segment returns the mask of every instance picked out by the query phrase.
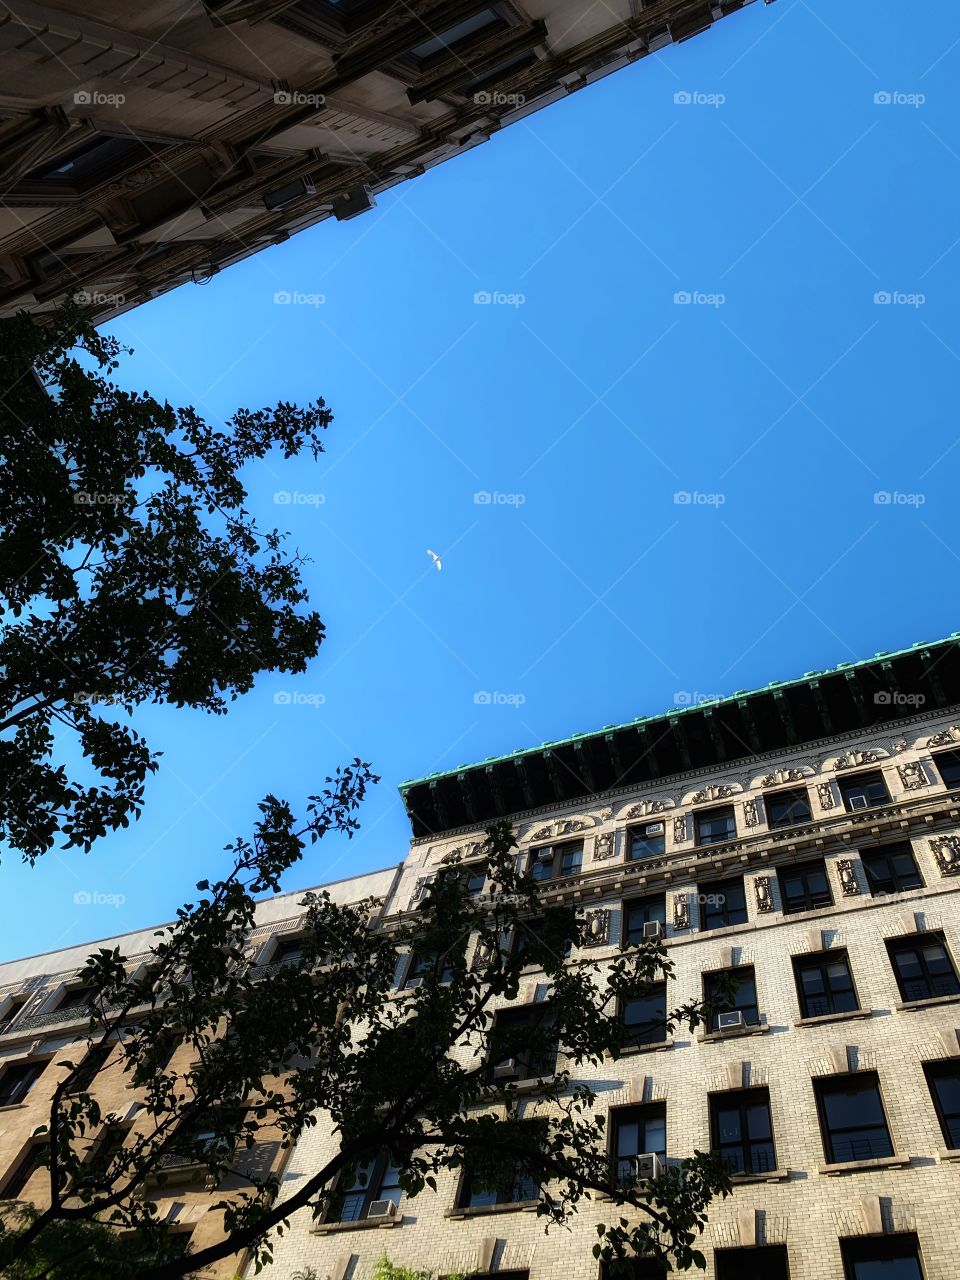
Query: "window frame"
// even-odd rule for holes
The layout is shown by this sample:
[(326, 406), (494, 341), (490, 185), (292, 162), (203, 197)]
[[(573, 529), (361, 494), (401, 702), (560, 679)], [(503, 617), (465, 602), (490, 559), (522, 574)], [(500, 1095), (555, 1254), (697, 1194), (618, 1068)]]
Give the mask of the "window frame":
[[(728, 1008), (717, 1009), (708, 1017), (708, 1031), (713, 1034), (721, 1034), (725, 1029), (719, 1028), (719, 1018), (722, 1013), (751, 1010), (756, 1014), (755, 1020), (748, 1020), (745, 1015), (743, 1021), (745, 1027), (762, 1027), (756, 980), (756, 970), (753, 964), (734, 966), (716, 970), (704, 971), (702, 975), (704, 998), (709, 1000), (711, 994), (710, 987), (723, 981), (723, 975), (734, 976), (739, 974), (748, 975), (740, 979), (734, 997), (734, 1003)], [(740, 990), (748, 981), (752, 983), (753, 993), (753, 1001), (742, 1004), (735, 1002)]]
[[(38, 1058), (27, 1057), (11, 1059), (3, 1063), (0, 1069), (0, 1109), (22, 1105), (25, 1098), (30, 1094), (52, 1059), (50, 1057)], [(27, 1083), (25, 1088), (14, 1096), (4, 1101), (4, 1083), (8, 1075), (24, 1069), (28, 1074), (23, 1075), (20, 1079), (26, 1079)]]
[[(621, 905), (621, 943), (622, 947), (642, 945), (643, 941), (643, 924), (657, 922), (661, 924), (663, 932), (666, 933), (666, 892), (638, 896), (634, 898), (624, 899)], [(631, 915), (640, 911), (646, 916), (649, 910), (654, 910), (653, 918), (645, 918), (639, 925), (639, 937), (630, 936), (637, 930), (629, 924)]]
[[(824, 859), (820, 858), (776, 868), (783, 915), (796, 915), (807, 911), (824, 909), (835, 906), (835, 902), (830, 884), (828, 871)], [(793, 905), (785, 890), (785, 881), (787, 877), (802, 877), (804, 886), (803, 905), (797, 906)], [(812, 874), (821, 874), (824, 878), (826, 901), (815, 901), (818, 896), (810, 889), (808, 877)]]
[[(386, 1176), (395, 1172), (397, 1180), (402, 1173), (402, 1167), (394, 1163), (386, 1150), (380, 1150), (374, 1158), (365, 1165), (358, 1164), (356, 1168), (357, 1183), (364, 1169), (369, 1170), (366, 1183), (345, 1188), (341, 1186), (342, 1177), (338, 1179), (335, 1195), (332, 1201), (329, 1214), (324, 1217), (324, 1224), (354, 1226), (366, 1222), (370, 1206), (378, 1200), (391, 1199), (396, 1207), (395, 1218), (400, 1216), (399, 1210), (405, 1194), (398, 1181), (386, 1184)], [(354, 1216), (344, 1217), (347, 1197), (359, 1197), (359, 1212)], [(385, 1188), (397, 1191), (397, 1197), (381, 1194)]]
[[(912, 1252), (901, 1252), (899, 1260), (914, 1260), (917, 1265), (915, 1280), (924, 1280), (926, 1273), (916, 1232), (899, 1232), (878, 1236), (874, 1235), (845, 1238), (840, 1240), (840, 1246), (844, 1280), (863, 1280), (862, 1275), (858, 1277), (857, 1270), (857, 1262), (868, 1262), (897, 1260), (897, 1254), (891, 1255), (891, 1250), (898, 1248), (896, 1241), (903, 1241), (902, 1249), (909, 1242)], [(887, 1257), (863, 1258), (856, 1258), (854, 1254), (886, 1250)]]
[[(790, 1280), (789, 1258), (786, 1245), (765, 1245), (761, 1246), (720, 1248), (715, 1249), (714, 1258), (717, 1280)], [(782, 1265), (780, 1275), (771, 1277), (768, 1268), (764, 1265), (772, 1259)], [(764, 1268), (762, 1272), (743, 1271), (744, 1261), (749, 1266), (751, 1260)], [(731, 1262), (734, 1269), (730, 1271)], [(730, 1259), (727, 1255), (734, 1255)]]
[[(628, 1105), (610, 1108), (608, 1112), (608, 1157), (611, 1179), (618, 1184), (626, 1179), (621, 1178), (620, 1163), (647, 1154), (655, 1154), (665, 1163), (668, 1144), (667, 1117), (667, 1101), (659, 1101)], [(637, 1146), (643, 1149), (622, 1155), (619, 1151), (621, 1129), (625, 1124), (643, 1124), (643, 1137), (641, 1142), (638, 1134)], [(652, 1147), (648, 1139), (647, 1125), (651, 1123), (663, 1123), (663, 1147)]]
[[(922, 1066), (926, 1083), (929, 1090), (944, 1141), (948, 1150), (960, 1150), (960, 1061), (955, 1058), (924, 1062)], [(958, 1092), (958, 1104), (956, 1112), (948, 1113), (943, 1105), (943, 1101), (933, 1081), (949, 1075), (956, 1077)], [(952, 1122), (956, 1133), (951, 1133), (950, 1128)]]
[[(697, 848), (710, 847), (735, 841), (738, 837), (735, 805), (729, 804), (712, 807), (694, 812), (694, 843)], [(706, 821), (719, 821), (722, 816), (729, 818), (727, 834), (720, 838), (713, 838), (703, 839), (702, 824)]]
[[(876, 848), (860, 850), (860, 857), (866, 881), (871, 897), (885, 896), (902, 892), (906, 892), (925, 887), (925, 882), (911, 841), (907, 840), (879, 846)], [(900, 875), (893, 866), (893, 858), (909, 853), (913, 865), (914, 875), (919, 883), (915, 884), (903, 883), (908, 878)], [(883, 879), (889, 882), (890, 888), (878, 887), (875, 883), (875, 878), (870, 866), (881, 859), (887, 860), (889, 875)]]
[[(526, 855), (526, 871), (538, 884), (582, 874), (585, 842), (582, 838), (532, 847)], [(558, 869), (562, 864), (566, 852), (570, 853), (579, 852), (579, 858), (576, 869), (565, 871)], [(539, 856), (549, 851), (551, 855), (549, 861), (550, 870), (547, 874), (539, 875), (535, 874), (534, 867), (548, 865), (547, 860)]]
[[(743, 1089), (726, 1090), (708, 1094), (708, 1105), (711, 1139), (711, 1151), (719, 1154), (723, 1158), (725, 1148), (738, 1148), (742, 1151), (744, 1168), (734, 1168), (724, 1160), (725, 1165), (732, 1176), (752, 1177), (772, 1173), (778, 1169), (773, 1119), (769, 1088), (764, 1085)], [(759, 1105), (761, 1101), (765, 1104), (770, 1138), (764, 1139), (752, 1139), (749, 1133), (749, 1111)], [(719, 1113), (720, 1109), (737, 1111), (740, 1135), (738, 1142), (723, 1141), (720, 1135)], [(754, 1168), (753, 1148), (769, 1147), (771, 1154), (769, 1168)]]
[[(495, 1085), (505, 1082), (547, 1080), (556, 1075), (560, 1054), (559, 1039), (554, 1035), (546, 1035), (547, 1043), (533, 1043), (521, 1037), (525, 1024), (536, 1023), (533, 1034), (551, 1033), (554, 1028), (554, 1016), (548, 1000), (510, 1006), (495, 1011), (494, 1020), (489, 1033), (485, 1069), (490, 1082)], [(517, 1024), (512, 1036), (516, 1043), (501, 1054), (498, 1039), (503, 1036), (507, 1023)], [(509, 1060), (515, 1060), (518, 1069), (513, 1078), (495, 1075), (495, 1070)], [(508, 1044), (512, 1034), (508, 1031)]]
[[(638, 863), (643, 862), (650, 858), (666, 856), (666, 823), (661, 819), (647, 822), (634, 824), (627, 828), (626, 837), (626, 862), (631, 863)], [(638, 856), (633, 853), (636, 842), (649, 838), (645, 834), (641, 835), (645, 828), (660, 826), (660, 832), (652, 837), (653, 840), (659, 840), (661, 847), (657, 852), (646, 852)]]
[[(910, 934), (895, 938), (884, 939), (890, 965), (903, 1003), (960, 995), (960, 979), (954, 959), (941, 929), (929, 932)], [(911, 995), (907, 993), (906, 982), (894, 958), (898, 954), (905, 953), (915, 949), (920, 962), (922, 977), (928, 988), (927, 995)], [(937, 991), (932, 988), (939, 979), (930, 972), (928, 961), (922, 953), (922, 948), (932, 943), (941, 947), (950, 966), (953, 990), (947, 991)]]
[[(847, 949), (838, 948), (829, 950), (791, 956), (801, 1018), (806, 1019), (839, 1015), (861, 1011), (861, 1005)], [(837, 1009), (835, 997), (847, 994), (842, 990), (833, 991), (827, 971), (830, 964), (837, 964), (842, 959), (850, 985), (849, 991), (855, 1001), (851, 1009)], [(806, 970), (819, 970), (824, 991), (823, 996), (810, 996), (805, 992), (802, 982), (802, 973)], [(831, 1006), (820, 1013), (811, 1010), (811, 1001), (820, 999)]]
[[(669, 1034), (666, 1026), (667, 1012), (667, 986), (666, 979), (649, 984), (649, 990), (646, 995), (627, 999), (618, 999), (617, 1010), (621, 1028), (621, 1047), (626, 1050), (641, 1050), (648, 1047), (669, 1044)], [(656, 999), (662, 1006), (662, 1014), (658, 1019), (654, 1018), (631, 1024), (627, 1023), (626, 1016), (629, 1006)], [(631, 1032), (628, 1028), (632, 1025), (640, 1029), (659, 1021), (662, 1025), (657, 1028), (657, 1034), (640, 1037), (637, 1031)]]
[[(746, 891), (743, 875), (712, 881), (698, 882), (697, 887), (699, 915), (699, 932), (706, 932), (721, 928), (731, 927), (749, 922)], [(743, 900), (742, 905), (735, 908), (738, 913), (742, 910), (743, 919), (730, 920), (726, 892), (719, 892), (723, 887), (731, 885), (738, 888)], [(712, 907), (704, 900), (712, 896), (721, 896), (724, 900), (719, 909), (723, 918), (720, 923), (708, 923), (711, 911), (716, 911), (717, 907)]]
[[(32, 1138), (20, 1149), (17, 1156), (8, 1168), (0, 1184), (0, 1200), (8, 1200), (19, 1201), (21, 1194), (31, 1179), (44, 1165), (35, 1158), (50, 1144), (42, 1139)], [(15, 1194), (11, 1194), (11, 1189), (16, 1186)]]
[[(540, 1203), (541, 1188), (536, 1186), (529, 1177), (519, 1170), (520, 1160), (515, 1160), (513, 1183), (508, 1190), (513, 1198), (508, 1198), (507, 1190), (501, 1187), (492, 1191), (480, 1191), (475, 1194), (488, 1196), (492, 1194), (496, 1197), (493, 1201), (481, 1204), (472, 1204), (474, 1174), (468, 1163), (463, 1166), (457, 1188), (454, 1204), (456, 1213), (479, 1215), (488, 1212), (504, 1211), (509, 1208), (521, 1208)], [(531, 1197), (520, 1199), (516, 1198), (516, 1192), (530, 1189), (534, 1193)], [(525, 1122), (534, 1125), (538, 1122), (534, 1120)]]
[[(806, 786), (799, 786), (783, 788), (763, 794), (763, 800), (768, 828), (772, 830), (779, 830), (793, 826), (805, 824), (812, 821), (812, 809), (809, 790)], [(801, 797), (806, 805), (806, 816), (801, 818), (790, 818), (774, 821), (771, 806), (787, 797), (792, 797), (795, 801)]]
[[(932, 753), (931, 758), (936, 769), (937, 777), (948, 790), (960, 789), (960, 748)], [(948, 759), (957, 766), (958, 774), (957, 782), (950, 783), (944, 775), (940, 761)]]
[[(815, 1078), (813, 1084), (824, 1155), (828, 1164), (838, 1165), (843, 1164), (855, 1165), (867, 1160), (895, 1157), (896, 1151), (877, 1071), (871, 1071), (839, 1073)], [(832, 1094), (841, 1095), (850, 1092), (855, 1081), (863, 1081), (861, 1092), (872, 1086), (878, 1103), (889, 1150), (881, 1154), (874, 1154), (871, 1150), (867, 1155), (853, 1154), (851, 1138), (851, 1153), (848, 1159), (839, 1158), (835, 1145), (836, 1137), (867, 1129), (879, 1129), (879, 1125), (860, 1126), (846, 1125), (831, 1129), (828, 1122), (826, 1097)]]
[[(854, 813), (880, 807), (891, 802), (890, 791), (881, 768), (846, 774), (837, 775), (837, 783), (846, 813)], [(885, 798), (875, 801), (868, 801), (867, 805), (857, 806), (851, 805), (849, 793), (868, 786), (874, 785), (879, 782), (883, 789)]]

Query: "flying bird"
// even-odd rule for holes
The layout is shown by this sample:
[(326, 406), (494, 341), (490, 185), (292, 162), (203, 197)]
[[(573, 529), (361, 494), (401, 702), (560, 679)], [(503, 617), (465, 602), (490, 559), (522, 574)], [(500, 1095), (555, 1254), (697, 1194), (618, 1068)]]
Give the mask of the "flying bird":
[(442, 565), (440, 557), (431, 549), (427, 549), (427, 553), (435, 565), (438, 571), (442, 571)]

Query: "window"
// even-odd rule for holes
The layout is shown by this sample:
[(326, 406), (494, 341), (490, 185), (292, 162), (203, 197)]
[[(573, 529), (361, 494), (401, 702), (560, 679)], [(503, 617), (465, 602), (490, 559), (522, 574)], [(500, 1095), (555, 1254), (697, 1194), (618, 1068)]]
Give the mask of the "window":
[[(525, 957), (524, 964), (541, 965), (544, 958), (567, 959), (572, 951), (572, 939), (561, 940), (555, 944), (546, 940), (547, 924), (545, 918), (539, 917), (519, 922), (514, 934), (513, 951), (514, 956)], [(546, 948), (553, 954), (549, 957), (543, 954)]]
[(87, 1091), (97, 1075), (103, 1067), (117, 1046), (115, 1041), (110, 1041), (106, 1043), (94, 1045), (90, 1048), (80, 1064), (70, 1089), (74, 1093)]
[(720, 1029), (720, 1020), (722, 1013), (738, 1011), (742, 1014), (743, 1023), (749, 1025), (759, 1025), (760, 1021), (756, 993), (755, 972), (753, 966), (745, 966), (740, 968), (720, 970), (703, 975), (705, 1001), (719, 1002), (721, 989), (730, 980), (736, 985), (731, 999), (725, 999), (709, 1017), (709, 1028), (714, 1031)]
[(910, 842), (904, 842), (869, 852), (861, 852), (861, 859), (872, 896), (924, 887), (924, 883), (916, 863)]
[(663, 822), (655, 822), (631, 829), (628, 835), (629, 845), (629, 860), (636, 861), (652, 857), (662, 856), (665, 852), (665, 828)]
[(44, 1142), (32, 1142), (24, 1151), (9, 1173), (0, 1192), (0, 1198), (8, 1200), (18, 1199), (32, 1176), (45, 1163), (44, 1158), (48, 1144)]
[(491, 1185), (482, 1180), (477, 1170), (466, 1166), (461, 1182), (457, 1202), (461, 1209), (476, 1209), (507, 1204), (526, 1204), (539, 1199), (539, 1186), (524, 1170), (522, 1161), (518, 1160)]
[(67, 189), (85, 186), (98, 179), (105, 177), (126, 162), (149, 155), (149, 148), (132, 136), (116, 137), (98, 134), (85, 140), (59, 156), (45, 161), (23, 176), (22, 182), (45, 182), (55, 186), (64, 185)]
[(653, 985), (648, 993), (639, 997), (621, 1001), (621, 1016), (623, 1027), (623, 1046), (628, 1047), (665, 1042), (667, 1034), (665, 1023), (666, 1017), (666, 983), (662, 982)]
[(934, 754), (932, 759), (945, 785), (950, 789), (960, 788), (960, 751), (954, 750)]
[(824, 863), (820, 860), (792, 867), (779, 869), (777, 873), (784, 913), (789, 914), (832, 905), (833, 901), (828, 882)]
[(553, 1034), (553, 1021), (548, 1002), (498, 1011), (490, 1036), (488, 1071), (492, 1081), (533, 1080), (553, 1075), (557, 1067), (558, 1047)]
[(836, 951), (801, 957), (795, 957), (793, 962), (802, 1018), (811, 1018), (843, 1013), (858, 1010), (859, 1004), (851, 974), (846, 951)]
[(697, 846), (713, 845), (735, 839), (737, 833), (733, 806), (728, 806), (705, 811), (695, 815), (696, 841)]
[(924, 1063), (924, 1071), (947, 1147), (952, 1149), (960, 1148), (960, 1064), (954, 1061)]
[(645, 1106), (615, 1109), (611, 1114), (612, 1124), (612, 1156), (615, 1163), (615, 1178), (619, 1183), (638, 1177), (637, 1157), (654, 1153), (664, 1160), (666, 1152), (666, 1104), (650, 1104)]
[(960, 987), (954, 967), (941, 935), (927, 934), (888, 941), (886, 944), (901, 995), (904, 1002), (960, 994)]
[(787, 1249), (783, 1246), (764, 1246), (766, 1247), (716, 1250), (714, 1255), (717, 1280), (789, 1280)]
[(807, 789), (802, 787), (772, 793), (764, 796), (764, 803), (767, 815), (768, 825), (772, 830), (810, 821), (811, 817), (811, 809)]
[(536, 55), (530, 52), (525, 52), (498, 64), (481, 75), (459, 86), (457, 90), (461, 95), (470, 96), (484, 90), (509, 75), (518, 73), (535, 65), (538, 61)]
[(468, 897), (478, 897), (483, 893), (486, 883), (486, 867), (482, 864), (473, 864), (460, 869), (459, 873), (461, 877), (463, 890)]
[(0, 1075), (0, 1107), (19, 1104), (29, 1092), (47, 1065), (47, 1060), (40, 1061), (30, 1060), (15, 1062), (5, 1068)]
[(57, 1010), (72, 1009), (82, 1010), (86, 1013), (89, 1009), (93, 993), (92, 988), (82, 986), (66, 990), (56, 1006)]
[(578, 842), (562, 845), (541, 847), (533, 850), (529, 858), (529, 874), (538, 881), (576, 874), (581, 870), (583, 854), (583, 842)]
[(700, 902), (700, 929), (704, 931), (747, 922), (747, 911), (744, 884), (742, 878), (698, 884), (698, 891)]
[(651, 923), (658, 923), (664, 928), (666, 921), (666, 902), (665, 895), (661, 894), (631, 900), (624, 903), (623, 909), (622, 938), (623, 943), (629, 945), (641, 943), (644, 939), (644, 925)]
[(23, 996), (14, 998), (0, 1018), (0, 1033), (6, 1030), (12, 1023), (25, 1006), (29, 997)]
[(88, 1177), (93, 1179), (106, 1178), (110, 1170), (111, 1163), (124, 1146), (125, 1141), (131, 1130), (131, 1125), (108, 1124), (103, 1130), (85, 1162)]
[(657, 1258), (634, 1257), (627, 1260), (624, 1269), (613, 1271), (605, 1263), (601, 1263), (600, 1274), (600, 1280), (668, 1280), (669, 1274), (663, 1264)]
[(923, 1280), (917, 1238), (913, 1235), (892, 1235), (888, 1236), (845, 1240), (840, 1243), (844, 1266), (844, 1280)]
[(349, 1181), (345, 1178), (343, 1187), (334, 1199), (332, 1219), (342, 1222), (355, 1222), (367, 1217), (371, 1205), (376, 1201), (391, 1201), (395, 1206), (399, 1206), (402, 1193), (399, 1181), (401, 1169), (386, 1153), (381, 1153), (377, 1158), (357, 1167)]
[[(432, 32), (410, 49), (410, 55), (420, 63), (436, 60), (437, 55), (456, 53), (473, 42), (506, 27), (507, 23), (495, 8), (486, 8), (439, 32)], [(428, 28), (431, 24), (423, 22), (424, 29)]]
[(859, 774), (838, 778), (838, 784), (846, 810), (850, 812), (889, 803), (889, 795), (881, 771)]
[(825, 1153), (828, 1163), (845, 1163), (892, 1156), (894, 1152), (886, 1121), (876, 1073), (870, 1072), (815, 1080), (814, 1085)]
[(771, 1172), (777, 1168), (771, 1121), (768, 1089), (764, 1088), (710, 1095), (711, 1134), (713, 1149), (719, 1152), (727, 1168), (734, 1174), (759, 1174)]
[(419, 987), (427, 978), (436, 978), (439, 972), (439, 982), (444, 983), (450, 982), (453, 977), (453, 967), (449, 954), (444, 957), (442, 969), (438, 968), (438, 958), (436, 952), (414, 952), (403, 983), (403, 989), (413, 989)]
[(303, 939), (299, 937), (280, 939), (274, 948), (270, 960), (270, 964), (294, 964), (299, 965), (303, 960), (304, 955), (303, 946)]

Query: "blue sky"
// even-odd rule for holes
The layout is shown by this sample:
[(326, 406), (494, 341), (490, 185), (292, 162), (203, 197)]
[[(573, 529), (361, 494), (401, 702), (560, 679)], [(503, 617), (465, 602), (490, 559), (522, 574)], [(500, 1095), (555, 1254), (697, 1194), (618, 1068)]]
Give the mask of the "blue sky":
[[(225, 870), (224, 843), (251, 828), (257, 799), (271, 790), (299, 804), (337, 763), (361, 754), (383, 775), (354, 842), (316, 845), (286, 887), (297, 888), (400, 861), (410, 836), (396, 784), (429, 772), (954, 632), (960, 565), (955, 492), (960, 324), (960, 144), (954, 87), (960, 66), (960, 12), (950, 0), (934, 0), (914, 23), (890, 0), (783, 0), (753, 5), (704, 34), (578, 93), (379, 199), (376, 210), (346, 224), (325, 223), (198, 286), (181, 287), (111, 326), (137, 350), (121, 380), (222, 419), (235, 407), (323, 395), (335, 413), (324, 458), (258, 466), (246, 478), (260, 523), (277, 523), (311, 559), (306, 578), (330, 633), (320, 655), (302, 678), (266, 677), (224, 717), (146, 708), (136, 720), (163, 757), (140, 824), (81, 852), (52, 853), (30, 870), (8, 855), (1, 909), (4, 959), (80, 942), (167, 919), (200, 877)], [(75, 893), (100, 895), (100, 904), (77, 906)]]

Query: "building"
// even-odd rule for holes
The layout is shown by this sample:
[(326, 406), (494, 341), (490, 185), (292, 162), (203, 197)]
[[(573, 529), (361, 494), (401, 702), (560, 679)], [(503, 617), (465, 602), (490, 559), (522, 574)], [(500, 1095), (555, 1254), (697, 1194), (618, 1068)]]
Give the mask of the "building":
[[(483, 826), (496, 817), (513, 820), (523, 859), (540, 881), (545, 901), (575, 904), (587, 914), (591, 945), (569, 961), (609, 959), (649, 933), (662, 936), (676, 976), (620, 1012), (631, 1041), (628, 1051), (587, 1078), (607, 1115), (612, 1159), (643, 1171), (710, 1147), (721, 1149), (736, 1170), (733, 1195), (712, 1205), (703, 1242), (708, 1280), (956, 1280), (960, 1233), (954, 1208), (960, 1192), (960, 633), (947, 639), (486, 761), (403, 785), (415, 837), (403, 865), (330, 887), (340, 901), (382, 898), (381, 928), (407, 918), (447, 856), (457, 849), (481, 886)], [(337, 1219), (315, 1223), (302, 1212), (273, 1244), (277, 1279), (369, 1280), (377, 1259), (478, 1280), (602, 1280), (590, 1250), (610, 1205), (584, 1201), (570, 1233), (544, 1230), (534, 1191), (480, 1199), (452, 1172), (412, 1201), (404, 1198), (393, 1169), (381, 1161), (365, 1187), (345, 1189)], [(0, 1198), (38, 1192), (23, 1161), (56, 1081), (51, 1061), (82, 1036), (70, 984), (88, 945), (0, 966)], [(737, 980), (734, 1007), (703, 1030), (667, 1038), (656, 1024), (664, 1010), (708, 993), (726, 975)], [(297, 894), (264, 903), (250, 950), (257, 963), (271, 965), (297, 949)], [(164, 1189), (166, 1217), (201, 1247), (218, 1233), (211, 1192), (185, 1181)], [(336, 1152), (336, 1139), (320, 1118), (281, 1164), (281, 1195)], [(119, 1125), (136, 1123), (130, 1093), (105, 1073), (92, 1086)], [(531, 966), (516, 1003), (521, 1008), (540, 998), (538, 971)], [(152, 930), (117, 940), (133, 964)], [(412, 959), (397, 966), (398, 997), (414, 976)], [(231, 1277), (237, 1260), (204, 1274)], [(505, 1070), (531, 1075), (518, 1060)]]
[[(950, 1280), (958, 1275), (960, 1164), (960, 635), (947, 640), (558, 742), (407, 784), (402, 789), (416, 834), (391, 906), (394, 918), (413, 908), (427, 879), (453, 849), (475, 859), (485, 822), (509, 816), (517, 827), (522, 854), (542, 880), (545, 901), (581, 905), (592, 923), (590, 957), (603, 959), (651, 931), (662, 934), (677, 976), (646, 1003), (622, 1010), (635, 1049), (588, 1078), (608, 1116), (612, 1158), (644, 1166), (718, 1146), (738, 1170), (732, 1196), (712, 1206), (704, 1239), (708, 1280)], [(408, 1203), (385, 1166), (343, 1221), (314, 1224), (301, 1216), (276, 1244), (275, 1267), (281, 1277), (311, 1266), (320, 1280), (368, 1280), (378, 1257), (441, 1275), (465, 1271), (487, 1280), (598, 1280), (591, 1247), (610, 1206), (583, 1203), (572, 1233), (545, 1232), (530, 1199), (476, 1204), (453, 1174)], [(738, 978), (736, 1007), (705, 1031), (666, 1039), (649, 1025), (663, 1010), (708, 992), (721, 975)], [(287, 1168), (292, 1181), (336, 1150), (322, 1123), (302, 1137)], [(532, 968), (518, 1002), (537, 1000), (538, 972)]]
[[(46, 1199), (48, 1173), (35, 1162), (38, 1146), (32, 1135), (38, 1126), (49, 1123), (50, 1105), (57, 1083), (67, 1072), (56, 1065), (65, 1059), (82, 1064), (77, 1087), (90, 1089), (106, 1119), (99, 1133), (92, 1135), (90, 1159), (124, 1140), (147, 1120), (138, 1116), (138, 1092), (130, 1086), (115, 1055), (105, 1061), (86, 1038), (88, 1023), (84, 989), (77, 983), (77, 972), (96, 946), (118, 947), (132, 972), (146, 959), (155, 940), (155, 928), (0, 964), (0, 1200), (23, 1200), (42, 1205)], [(165, 1166), (166, 1184), (150, 1186), (150, 1197), (158, 1203), (158, 1214), (177, 1233), (190, 1237), (191, 1247), (200, 1248), (222, 1237), (222, 1217), (210, 1208), (244, 1182), (239, 1176), (226, 1179), (218, 1190), (198, 1179), (196, 1165), (174, 1159)], [(252, 963), (268, 966), (280, 963), (297, 953), (297, 933), (303, 914), (299, 907), (303, 892), (279, 895), (258, 905), (257, 926), (251, 933), (249, 953)], [(371, 898), (387, 903), (400, 872), (394, 867), (322, 886), (337, 903), (356, 903)], [(261, 1174), (282, 1167), (284, 1155), (278, 1143), (263, 1142), (256, 1150), (256, 1169)], [(212, 1280), (232, 1278), (245, 1259), (232, 1258), (201, 1273)], [(168, 1065), (174, 1070), (186, 1070), (191, 1050), (181, 1046)]]
[(183, 282), (203, 283), (220, 269), (329, 217), (348, 219), (373, 207), (378, 193), (486, 140), (499, 129), (623, 66), (704, 31), (753, 0), (612, 0), (589, 6), (570, 0), (206, 0), (131, 5), (115, 0), (22, 0), (0, 4), (0, 53), (5, 67), (0, 117), (0, 316), (25, 308), (40, 313), (67, 297), (79, 296), (99, 323)]

